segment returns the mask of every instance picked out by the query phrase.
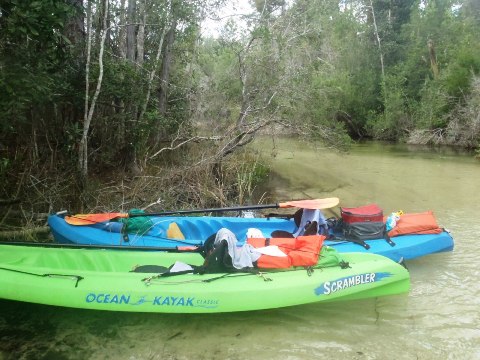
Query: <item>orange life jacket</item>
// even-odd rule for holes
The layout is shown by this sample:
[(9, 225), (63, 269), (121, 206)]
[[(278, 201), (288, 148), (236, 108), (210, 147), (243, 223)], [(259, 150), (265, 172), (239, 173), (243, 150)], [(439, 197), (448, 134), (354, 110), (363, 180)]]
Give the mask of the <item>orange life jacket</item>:
[(436, 221), (435, 217), (432, 211), (429, 211), (421, 213), (409, 213), (401, 215), (394, 228), (387, 233), (391, 237), (408, 234), (437, 234), (443, 231), (438, 225)]
[(313, 266), (317, 264), (319, 255), (325, 236), (321, 235), (315, 235), (311, 236), (300, 236), (296, 238), (248, 238), (246, 242), (256, 248), (272, 245), (278, 246), (280, 250), (288, 256), (281, 257), (266, 255), (261, 255), (257, 262), (257, 268), (288, 268), (292, 266)]

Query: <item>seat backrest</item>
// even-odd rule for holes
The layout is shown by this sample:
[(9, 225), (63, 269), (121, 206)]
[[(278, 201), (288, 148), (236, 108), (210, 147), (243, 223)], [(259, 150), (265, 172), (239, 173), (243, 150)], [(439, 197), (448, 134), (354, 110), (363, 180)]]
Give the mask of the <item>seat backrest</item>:
[(305, 230), (308, 228), (311, 223), (316, 222), (318, 227), (316, 232), (324, 225), (326, 225), (326, 219), (322, 212), (318, 209), (303, 209), (301, 218), (300, 223), (297, 230), (293, 235), (297, 237), (305, 234)]
[(185, 240), (185, 237), (181, 230), (176, 222), (171, 222), (168, 227), (166, 232), (167, 238), (172, 239), (178, 239)]

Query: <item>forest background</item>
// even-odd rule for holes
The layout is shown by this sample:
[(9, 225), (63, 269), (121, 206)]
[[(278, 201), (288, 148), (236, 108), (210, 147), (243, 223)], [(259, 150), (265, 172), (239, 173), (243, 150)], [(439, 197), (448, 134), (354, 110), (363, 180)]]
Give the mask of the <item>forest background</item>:
[[(268, 167), (246, 146), (259, 136), (293, 135), (344, 152), (354, 140), (370, 139), (419, 144), (450, 145), (477, 150), (480, 138), (480, 2), (476, 0), (250, 0), (251, 10), (222, 18), (221, 10), (228, 0), (1, 0), (0, 9), (0, 226), (3, 230), (44, 221), (37, 215), (65, 209), (73, 211), (112, 211), (139, 207), (154, 210), (220, 206), (252, 202), (255, 187), (268, 175)], [(225, 24), (215, 36), (205, 32), (205, 24), (221, 21)]]

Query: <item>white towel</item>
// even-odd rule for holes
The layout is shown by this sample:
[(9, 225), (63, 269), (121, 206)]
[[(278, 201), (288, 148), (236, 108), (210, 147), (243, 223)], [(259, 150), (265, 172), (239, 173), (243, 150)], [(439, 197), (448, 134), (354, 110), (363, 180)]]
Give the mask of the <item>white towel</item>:
[(260, 257), (261, 253), (257, 251), (254, 247), (249, 244), (245, 244), (241, 247), (237, 247), (237, 239), (235, 235), (229, 229), (223, 228), (217, 232), (216, 237), (214, 242), (214, 246), (218, 245), (222, 240), (226, 240), (228, 245), (228, 253), (232, 259), (232, 263), (235, 268), (240, 269), (248, 267), (253, 268), (253, 262), (257, 261)]
[(303, 235), (305, 231), (305, 227), (310, 223), (314, 221), (317, 221), (318, 227), (318, 229), (321, 229), (322, 225), (326, 225), (326, 219), (322, 212), (320, 210), (316, 209), (317, 210), (311, 209), (303, 209), (303, 213), (302, 215), (300, 224), (297, 231), (293, 234), (295, 237)]
[(284, 257), (288, 256), (277, 246), (275, 245), (271, 245), (269, 246), (258, 248), (255, 250), (264, 255), (266, 255), (278, 257)]
[(265, 237), (260, 229), (254, 228), (249, 228), (247, 231), (247, 235), (246, 233), (247, 238), (265, 238)]

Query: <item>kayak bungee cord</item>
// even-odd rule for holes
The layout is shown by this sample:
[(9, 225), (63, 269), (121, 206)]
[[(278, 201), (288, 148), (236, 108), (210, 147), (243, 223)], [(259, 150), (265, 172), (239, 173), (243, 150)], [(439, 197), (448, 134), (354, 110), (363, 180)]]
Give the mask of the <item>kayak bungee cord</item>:
[[(164, 273), (153, 275), (149, 277), (142, 279), (146, 286), (149, 286), (153, 284), (159, 285), (161, 284), (178, 285), (182, 285), (188, 283), (207, 283), (224, 278), (231, 278), (247, 276), (254, 275), (259, 275), (254, 272), (246, 272), (244, 273), (226, 273), (217, 277), (206, 279), (195, 279), (180, 281), (159, 281), (160, 278), (165, 278)], [(176, 276), (174, 273), (169, 276)], [(182, 273), (177, 275), (182, 275), (186, 273)], [(152, 280), (157, 280), (153, 283)]]
[(84, 277), (77, 275), (57, 274), (52, 273), (40, 274), (13, 269), (10, 268), (0, 267), (0, 270), (2, 270), (14, 272), (29, 275), (41, 277), (48, 277), (55, 278), (53, 277), (62, 278), (68, 278), (76, 280), (75, 284), (75, 288), (78, 287), (78, 283), (82, 280), (84, 279)]
[[(180, 281), (162, 281), (159, 279), (167, 277), (164, 273), (157, 274), (140, 280), (145, 283), (146, 286), (155, 285), (180, 285), (188, 283), (209, 283), (218, 280), (226, 278), (231, 278), (247, 276), (252, 275), (256, 275), (262, 278), (266, 282), (274, 280), (265, 276), (268, 272), (260, 272), (262, 271), (255, 272), (256, 269), (252, 269), (252, 271), (247, 271), (243, 273), (225, 273), (217, 277), (206, 279), (195, 279)], [(302, 269), (296, 268), (289, 269), (270, 273), (277, 273), (297, 271), (306, 270), (308, 277), (312, 275), (315, 269), (321, 270), (338, 266), (342, 269), (352, 268), (349, 263), (342, 260), (338, 264), (325, 266), (323, 265), (318, 265), (314, 266), (304, 267)], [(174, 276), (177, 274), (173, 273), (168, 276)], [(182, 273), (177, 275), (182, 275), (186, 273)]]

